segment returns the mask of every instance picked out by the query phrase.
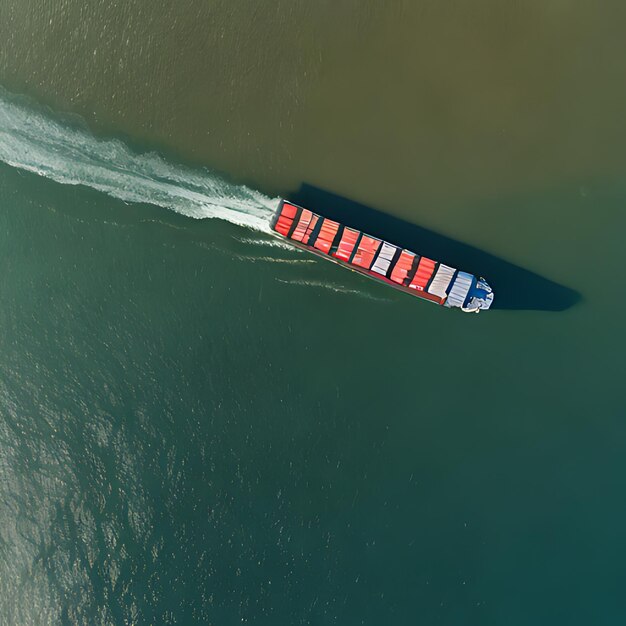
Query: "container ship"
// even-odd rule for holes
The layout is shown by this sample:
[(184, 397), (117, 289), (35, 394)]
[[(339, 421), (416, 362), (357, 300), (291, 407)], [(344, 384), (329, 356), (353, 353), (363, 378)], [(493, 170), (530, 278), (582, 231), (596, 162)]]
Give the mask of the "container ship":
[(479, 312), (490, 308), (493, 301), (493, 291), (485, 279), (454, 268), (344, 225), (282, 199), (271, 223), (272, 229), (295, 245), (406, 293), (445, 307), (458, 308), (465, 312)]

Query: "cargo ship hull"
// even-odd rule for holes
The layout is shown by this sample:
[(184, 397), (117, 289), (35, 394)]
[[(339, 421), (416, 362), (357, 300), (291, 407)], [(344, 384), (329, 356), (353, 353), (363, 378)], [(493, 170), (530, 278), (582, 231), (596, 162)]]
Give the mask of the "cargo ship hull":
[(410, 295), (450, 308), (459, 308), (466, 312), (476, 312), (489, 308), (493, 300), (493, 292), (485, 280), (394, 245), (379, 238), (366, 234), (314, 213), (309, 210), (282, 199), (271, 222), (272, 229), (296, 247), (302, 249)]

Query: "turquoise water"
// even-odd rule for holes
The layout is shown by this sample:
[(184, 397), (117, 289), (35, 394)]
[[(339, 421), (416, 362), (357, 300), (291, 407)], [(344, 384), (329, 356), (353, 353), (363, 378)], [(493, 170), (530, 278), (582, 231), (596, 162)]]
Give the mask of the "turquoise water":
[[(474, 14), (453, 5), (354, 5), (327, 20), (328, 6), (283, 3), (248, 23), (247, 38), (235, 25), (251, 13), (245, 2), (201, 8), (193, 2), (148, 13), (140, 1), (121, 12), (95, 1), (81, 12), (73, 1), (44, 7), (0, 1), (1, 83), (38, 99), (0, 93), (0, 624), (470, 624), (495, 626), (619, 624), (626, 618), (622, 597), (625, 464), (623, 285), (626, 184), (622, 141), (623, 55), (618, 6), (497, 7), (485, 1)], [(293, 197), (304, 182), (429, 228), (579, 292), (581, 300), (563, 311), (499, 309), (475, 316), (434, 307), (284, 245), (266, 227), (279, 195)], [(456, 45), (433, 57), (443, 39)], [(383, 76), (395, 89), (380, 89)]]

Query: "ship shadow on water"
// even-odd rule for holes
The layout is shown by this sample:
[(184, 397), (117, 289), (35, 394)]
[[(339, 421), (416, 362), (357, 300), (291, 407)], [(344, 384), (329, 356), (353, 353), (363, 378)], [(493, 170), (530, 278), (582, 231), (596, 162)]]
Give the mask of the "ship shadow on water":
[(495, 290), (493, 309), (553, 311), (565, 311), (581, 301), (581, 293), (472, 246), (461, 242), (327, 191), (305, 183), (289, 199), (294, 202), (346, 225), (367, 232), (400, 246), (485, 278)]

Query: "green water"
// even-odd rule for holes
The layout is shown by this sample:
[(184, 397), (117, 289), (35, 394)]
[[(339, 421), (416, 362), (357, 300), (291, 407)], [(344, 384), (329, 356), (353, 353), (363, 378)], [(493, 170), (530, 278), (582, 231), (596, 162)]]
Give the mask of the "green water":
[[(624, 600), (626, 503), (623, 286), (626, 179), (623, 8), (621, 4), (480, 2), (472, 9), (456, 3), (279, 2), (263, 10), (250, 2), (220, 3), (39, 3), (0, 0), (0, 84), (37, 101), (0, 93), (0, 624), (470, 624), (495, 626), (620, 624), (626, 619)], [(265, 231), (276, 194), (289, 195), (304, 181), (452, 236), (580, 292), (583, 300), (564, 311), (495, 310), (475, 317), (436, 308), (283, 245)], [(143, 153), (157, 147), (164, 157)]]

